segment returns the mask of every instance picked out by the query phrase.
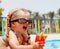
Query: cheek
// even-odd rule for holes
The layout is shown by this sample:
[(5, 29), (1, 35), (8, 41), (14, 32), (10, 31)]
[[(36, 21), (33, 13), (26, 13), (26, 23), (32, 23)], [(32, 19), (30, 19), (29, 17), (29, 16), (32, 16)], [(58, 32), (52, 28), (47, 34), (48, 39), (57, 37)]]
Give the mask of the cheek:
[(22, 26), (20, 24), (16, 24), (16, 29), (18, 29), (19, 30)]
[[(22, 26), (20, 23), (16, 22), (15, 26), (16, 24), (16, 27), (20, 27)], [(19, 28), (17, 28), (17, 29), (18, 29)]]
[(22, 25), (17, 26), (18, 28), (16, 29), (21, 29), (22, 27)]

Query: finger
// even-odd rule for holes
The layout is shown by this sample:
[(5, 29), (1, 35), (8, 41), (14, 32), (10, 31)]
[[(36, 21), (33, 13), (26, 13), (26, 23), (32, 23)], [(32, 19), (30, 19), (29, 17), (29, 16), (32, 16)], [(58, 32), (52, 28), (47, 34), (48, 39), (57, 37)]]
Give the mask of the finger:
[(9, 36), (7, 33), (6, 35), (7, 39)]

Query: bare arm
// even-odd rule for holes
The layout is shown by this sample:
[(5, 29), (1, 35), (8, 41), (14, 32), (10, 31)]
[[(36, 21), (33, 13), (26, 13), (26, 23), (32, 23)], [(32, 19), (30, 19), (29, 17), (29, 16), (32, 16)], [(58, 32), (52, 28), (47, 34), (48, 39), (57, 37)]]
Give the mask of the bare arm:
[(12, 49), (33, 49), (33, 46), (31, 45), (18, 45), (12, 44), (10, 45)]
[(10, 31), (9, 34), (9, 44), (12, 49), (33, 49), (33, 45), (19, 45), (19, 44), (16, 37), (12, 31)]

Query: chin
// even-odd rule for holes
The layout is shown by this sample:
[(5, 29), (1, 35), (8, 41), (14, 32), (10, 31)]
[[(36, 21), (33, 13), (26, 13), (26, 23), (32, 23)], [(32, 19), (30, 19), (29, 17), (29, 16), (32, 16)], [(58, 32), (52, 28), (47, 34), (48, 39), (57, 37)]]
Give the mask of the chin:
[(26, 30), (23, 32), (26, 33), (28, 31)]

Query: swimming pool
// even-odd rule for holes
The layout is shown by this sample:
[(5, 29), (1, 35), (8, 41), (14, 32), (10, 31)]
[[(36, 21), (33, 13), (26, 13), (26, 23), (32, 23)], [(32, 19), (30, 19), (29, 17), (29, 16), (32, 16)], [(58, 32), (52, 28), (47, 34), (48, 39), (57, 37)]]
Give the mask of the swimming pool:
[(60, 49), (60, 40), (47, 40), (45, 44), (44, 49)]

